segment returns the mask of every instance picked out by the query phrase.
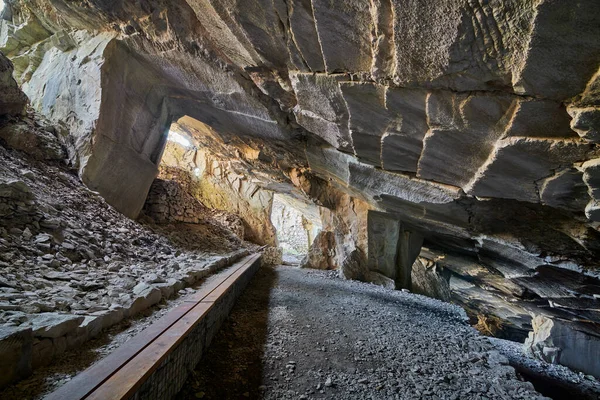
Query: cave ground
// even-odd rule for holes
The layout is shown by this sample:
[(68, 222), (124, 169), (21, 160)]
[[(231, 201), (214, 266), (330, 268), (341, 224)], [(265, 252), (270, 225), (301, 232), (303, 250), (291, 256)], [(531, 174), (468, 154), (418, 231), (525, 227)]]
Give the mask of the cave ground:
[(242, 295), (203, 359), (189, 378), (178, 399), (394, 399), (525, 399), (544, 398), (536, 392), (531, 384), (520, 380), (506, 359), (495, 350), (486, 337), (481, 336), (465, 322), (464, 312), (456, 306), (414, 294), (388, 290), (369, 284), (342, 280), (333, 272), (309, 270), (287, 266), (267, 267), (263, 266)]

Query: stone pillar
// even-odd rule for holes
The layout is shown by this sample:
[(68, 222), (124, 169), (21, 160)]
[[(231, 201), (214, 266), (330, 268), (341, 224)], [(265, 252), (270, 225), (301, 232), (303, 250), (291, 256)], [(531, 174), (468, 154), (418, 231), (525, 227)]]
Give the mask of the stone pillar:
[(420, 234), (406, 229), (399, 218), (392, 214), (373, 211), (368, 211), (368, 262), (369, 270), (382, 275), (394, 281), (396, 289), (405, 288), (410, 289), (412, 265), (418, 256), (424, 239)]
[(401, 227), (399, 238), (397, 262), (396, 285), (397, 288), (408, 289), (412, 289), (412, 283), (411, 279), (412, 271), (412, 267), (420, 252), (423, 242), (423, 236), (417, 232), (412, 232)]

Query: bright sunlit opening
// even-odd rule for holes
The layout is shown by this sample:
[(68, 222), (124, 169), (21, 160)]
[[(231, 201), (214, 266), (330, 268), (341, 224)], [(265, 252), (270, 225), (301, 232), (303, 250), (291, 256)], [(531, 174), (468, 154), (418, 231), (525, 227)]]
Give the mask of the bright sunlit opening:
[(2, 0), (0, 0), (0, 12), (2, 12), (5, 6), (5, 2)]
[(192, 145), (191, 141), (189, 139), (182, 135), (178, 133), (173, 131), (169, 131), (168, 137), (167, 140), (173, 142), (177, 143), (185, 147), (191, 147)]

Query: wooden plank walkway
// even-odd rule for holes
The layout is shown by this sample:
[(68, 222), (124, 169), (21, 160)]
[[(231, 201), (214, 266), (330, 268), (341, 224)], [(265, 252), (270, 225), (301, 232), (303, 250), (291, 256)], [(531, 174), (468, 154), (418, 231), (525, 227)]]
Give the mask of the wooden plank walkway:
[[(248, 281), (260, 264), (260, 254), (254, 254), (247, 257), (215, 276), (197, 291), (185, 298), (182, 304), (171, 310), (164, 316), (106, 357), (79, 374), (66, 384), (47, 396), (45, 400), (71, 400), (90, 399), (107, 400), (128, 399), (135, 396), (136, 392), (149, 378), (161, 364), (200, 323), (205, 323), (210, 313), (222, 314), (230, 312), (228, 309), (220, 310), (216, 304), (232, 296), (236, 298), (247, 282), (244, 282), (243, 287), (235, 287), (238, 280), (243, 277)], [(226, 315), (218, 315), (217, 321), (225, 319)], [(187, 371), (180, 371), (187, 375)]]

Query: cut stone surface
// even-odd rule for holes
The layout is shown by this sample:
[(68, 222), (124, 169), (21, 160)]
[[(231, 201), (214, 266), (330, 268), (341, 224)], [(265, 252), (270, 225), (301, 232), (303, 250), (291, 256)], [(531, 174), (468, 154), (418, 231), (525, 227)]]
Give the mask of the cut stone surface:
[(599, 337), (595, 334), (591, 334), (584, 328), (576, 324), (572, 325), (563, 321), (546, 317), (542, 315), (538, 315), (533, 320), (533, 332), (531, 332), (525, 344), (525, 349), (533, 353), (538, 357), (550, 363), (559, 363), (595, 376), (600, 375), (600, 367), (598, 360), (600, 356), (598, 344)]
[(41, 313), (32, 318), (31, 323), (33, 331), (33, 336), (45, 338), (57, 338), (63, 336), (77, 328), (85, 318), (82, 316), (75, 316), (66, 314), (50, 313)]

